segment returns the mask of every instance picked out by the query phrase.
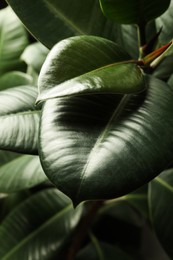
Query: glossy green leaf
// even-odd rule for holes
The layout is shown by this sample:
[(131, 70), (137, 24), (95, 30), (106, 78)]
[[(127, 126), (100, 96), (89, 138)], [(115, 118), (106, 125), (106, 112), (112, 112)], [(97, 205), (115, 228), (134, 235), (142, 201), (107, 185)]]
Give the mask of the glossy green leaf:
[(170, 86), (173, 90), (173, 75), (172, 73), (167, 82), (168, 86), (169, 84)]
[(6, 193), (15, 192), (24, 189), (30, 188), (39, 184), (46, 180), (47, 178), (42, 170), (38, 156), (27, 155), (23, 155), (16, 159), (10, 160), (6, 163), (4, 165), (0, 165), (0, 192), (2, 193)]
[(173, 71), (172, 69), (173, 65), (173, 55), (169, 55), (171, 56), (165, 57), (165, 58), (155, 69), (153, 73), (154, 76), (163, 80), (167, 80), (171, 75)]
[(121, 30), (119, 34), (119, 36), (116, 42), (121, 46), (123, 46), (123, 47), (128, 54), (134, 59), (138, 59), (139, 55), (139, 46), (138, 42), (137, 27), (136, 25), (130, 25), (124, 24), (126, 25), (121, 25)]
[(0, 166), (1, 166), (10, 161), (14, 159), (15, 159), (20, 156), (20, 154), (8, 151), (0, 150)]
[(35, 101), (37, 94), (37, 89), (31, 86), (20, 86), (9, 89), (0, 92), (0, 149), (2, 149), (25, 153), (37, 154), (37, 149), (38, 131), (40, 116), (40, 111), (35, 110)]
[(27, 45), (28, 43), (26, 32), (21, 22), (20, 21), (11, 9), (12, 8), (8, 7), (0, 11), (0, 40), (1, 38), (0, 47), (0, 76), (4, 73), (9, 71), (22, 69), (24, 65), (22, 61), (21, 63), (20, 56)]
[(6, 260), (33, 259), (38, 260), (43, 259), (53, 259), (55, 253), (57, 254), (78, 222), (80, 217), (80, 210), (74, 210), (68, 198), (55, 189), (47, 189), (34, 195), (22, 203), (12, 211), (2, 223), (0, 227), (0, 260)]
[(30, 193), (28, 190), (24, 190), (22, 191), (16, 192), (8, 194), (6, 193), (0, 193), (0, 224), (13, 209), (23, 201), (29, 197)]
[(58, 188), (71, 197), (75, 203), (89, 199), (109, 199), (124, 195), (146, 183), (160, 173), (169, 162), (172, 161), (173, 145), (173, 108), (172, 104), (173, 94), (172, 90), (165, 83), (154, 78), (150, 78), (149, 89), (144, 93), (136, 95), (125, 95), (122, 99), (122, 95), (88, 95), (81, 97), (74, 97), (58, 99), (53, 99), (46, 101), (43, 110), (40, 131), (39, 152), (43, 168), (48, 177)]
[(101, 11), (98, 0), (63, 0), (24, 0), (7, 0), (17, 14), (25, 25), (38, 40), (51, 49), (58, 41), (74, 35), (88, 34), (97, 35), (109, 38), (115, 41), (117, 37), (118, 33), (117, 25), (106, 20)]
[(130, 93), (141, 91), (146, 87), (142, 70), (134, 63), (128, 62), (129, 57), (119, 46), (112, 42), (103, 38), (92, 36), (77, 36), (62, 41), (55, 46), (50, 53), (43, 66), (40, 75), (38, 83), (39, 91), (38, 101), (45, 100), (51, 98), (80, 94), (95, 93), (113, 93), (111, 94)]
[(27, 65), (32, 67), (37, 73), (39, 73), (45, 59), (48, 53), (48, 49), (45, 46), (38, 42), (37, 42), (30, 45), (26, 48), (22, 54), (21, 58)]
[(173, 250), (172, 246), (173, 236), (172, 229), (173, 231), (173, 212), (172, 208), (173, 192), (173, 169), (170, 169), (165, 171), (160, 175), (153, 181), (150, 184), (149, 202), (150, 208), (151, 220), (157, 236), (166, 252), (167, 252), (171, 259), (173, 258)]
[(172, 15), (173, 11), (173, 5), (170, 5), (170, 8), (161, 16), (156, 19), (156, 23), (157, 29), (158, 31), (161, 27), (162, 29), (162, 31), (159, 37), (159, 41), (162, 46), (173, 39), (173, 29), (172, 31), (173, 17)]
[(31, 85), (32, 83), (32, 77), (25, 73), (18, 71), (11, 71), (13, 72), (8, 72), (4, 74), (0, 77), (0, 90), (4, 90), (5, 89), (19, 86), (23, 85)]
[(100, 0), (100, 4), (103, 12), (105, 16), (117, 22), (117, 23), (128, 24), (142, 24), (147, 22), (159, 16), (164, 12), (166, 11), (169, 6), (170, 2), (170, 0), (164, 0), (166, 1), (158, 0), (130, 0), (123, 2), (125, 1), (117, 0)]

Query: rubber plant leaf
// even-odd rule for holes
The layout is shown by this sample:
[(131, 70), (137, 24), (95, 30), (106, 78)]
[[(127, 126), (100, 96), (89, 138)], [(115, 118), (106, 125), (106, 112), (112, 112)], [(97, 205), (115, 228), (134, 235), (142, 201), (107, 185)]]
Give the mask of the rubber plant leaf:
[[(43, 0), (6, 0), (31, 33), (42, 43), (49, 48), (51, 48), (59, 41), (68, 37), (76, 35), (96, 35), (108, 38), (114, 41), (119, 37), (120, 26), (108, 21), (104, 16), (101, 11), (98, 0)], [(37, 14), (39, 9), (39, 15)]]
[(29, 154), (38, 154), (37, 148), (38, 138), (38, 133), (40, 118), (40, 111), (35, 109), (35, 102), (37, 95), (37, 90), (35, 87), (27, 85), (19, 86), (7, 89), (0, 91), (0, 149)]
[(164, 0), (166, 1), (158, 0), (152, 0), (154, 1), (146, 0), (130, 0), (126, 1), (116, 0), (100, 0), (100, 2), (101, 8), (105, 16), (110, 19), (122, 24), (137, 24), (139, 25), (144, 24), (155, 18), (159, 16), (166, 11), (170, 4), (170, 0)]
[(129, 60), (130, 58), (126, 52), (113, 42), (103, 38), (94, 36), (76, 36), (62, 41), (54, 47), (48, 56), (43, 66), (40, 74), (38, 83), (39, 89), (39, 95), (37, 101), (43, 101), (51, 98), (82, 94), (95, 93), (130, 94), (128, 93), (140, 92), (146, 88), (143, 70), (135, 63), (138, 61)]
[(58, 98), (51, 99), (46, 101), (43, 108), (40, 128), (39, 143), (39, 153), (42, 165), (45, 172), (48, 177), (55, 185), (72, 199), (75, 205), (83, 200), (100, 199), (110, 199), (124, 195), (140, 187), (152, 179), (157, 175), (172, 161), (173, 145), (173, 108), (172, 104), (173, 92), (167, 84), (153, 77), (149, 77), (146, 91), (138, 94), (126, 95), (99, 94)]

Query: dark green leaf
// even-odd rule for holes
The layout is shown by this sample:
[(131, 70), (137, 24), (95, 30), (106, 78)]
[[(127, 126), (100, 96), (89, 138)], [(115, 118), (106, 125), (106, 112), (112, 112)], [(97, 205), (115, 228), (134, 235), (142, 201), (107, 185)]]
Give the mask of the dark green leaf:
[(127, 24), (140, 24), (145, 23), (161, 15), (169, 7), (170, 1), (171, 0), (164, 0), (166, 1), (158, 0), (130, 0), (126, 1), (116, 0), (100, 0), (100, 3), (102, 10), (106, 17), (115, 21), (118, 23)]
[(22, 86), (27, 85), (31, 85), (32, 83), (32, 77), (27, 74), (26, 74), (22, 72), (17, 71), (14, 71), (6, 73), (4, 75), (0, 77), (0, 90), (4, 90), (5, 89), (19, 86), (24, 85)]
[(170, 6), (170, 7), (163, 15), (156, 19), (156, 24), (158, 31), (161, 27), (162, 29), (162, 31), (159, 37), (160, 44), (163, 45), (172, 40), (173, 36), (172, 23), (173, 25), (173, 5)]
[(144, 76), (140, 67), (133, 63), (123, 61), (127, 61), (130, 57), (119, 46), (112, 42), (103, 38), (92, 36), (77, 36), (62, 41), (55, 46), (50, 53), (43, 66), (40, 75), (38, 84), (39, 86), (39, 94), (38, 101), (56, 97), (78, 94), (95, 93), (131, 93), (140, 91), (145, 88)]
[(173, 90), (173, 74), (171, 74), (171, 75), (168, 80), (167, 82), (169, 86), (170, 84), (170, 86)]
[(24, 51), (21, 57), (21, 58), (27, 65), (32, 67), (37, 73), (39, 73), (43, 63), (48, 53), (48, 49), (45, 46), (38, 42), (37, 42), (28, 46)]
[(113, 259), (122, 260), (132, 260), (132, 258), (125, 253), (116, 246), (113, 246), (106, 243), (100, 242), (95, 238), (94, 238), (92, 242), (93, 243), (88, 244), (84, 249), (79, 252), (75, 259), (76, 260), (89, 260), (87, 259), (94, 260), (109, 260)]
[(123, 199), (124, 199), (134, 208), (139, 212), (146, 218), (149, 218), (148, 200), (148, 185), (144, 185), (146, 186), (140, 188), (135, 191), (124, 196)]
[(0, 137), (1, 135), (0, 142), (0, 149), (10, 150), (13, 151), (25, 153), (37, 154), (37, 147), (38, 131), (40, 116), (40, 111), (35, 110), (35, 101), (37, 94), (37, 89), (31, 86), (20, 86), (9, 89), (0, 92)]
[(162, 62), (158, 65), (154, 71), (153, 75), (158, 78), (163, 79), (161, 80), (166, 80), (170, 77), (173, 72), (173, 55), (171, 55), (166, 57), (165, 57)]
[(0, 224), (12, 210), (23, 201), (29, 197), (30, 193), (29, 194), (28, 190), (23, 190), (23, 191), (11, 193), (12, 194), (0, 193)]
[(25, 47), (27, 46), (28, 42), (25, 30), (22, 24), (14, 13), (9, 6), (6, 8), (0, 11), (0, 37), (1, 41), (0, 46), (0, 76), (4, 73), (13, 70), (20, 70), (23, 66), (23, 64), (20, 59), (20, 55), (21, 55)]
[(173, 234), (172, 232), (173, 228), (173, 212), (172, 208), (173, 192), (173, 169), (170, 169), (165, 171), (153, 181), (150, 184), (149, 202), (150, 208), (151, 220), (156, 232), (156, 234), (161, 243), (163, 247), (171, 258), (172, 260), (173, 256), (173, 246), (172, 248)]
[(172, 160), (173, 148), (173, 105), (172, 107), (173, 93), (165, 83), (154, 78), (150, 78), (149, 89), (144, 93), (136, 95), (127, 95), (122, 98), (121, 95), (91, 95), (80, 97), (75, 97), (47, 100), (44, 106), (41, 123), (40, 132), (39, 150), (40, 156), (44, 170), (50, 180), (65, 193), (72, 198), (75, 203), (89, 199), (108, 199), (121, 196), (143, 185), (161, 172), (168, 163)]
[(4, 165), (0, 164), (0, 192), (3, 193), (8, 193), (18, 191), (24, 189), (30, 188), (37, 185), (41, 183), (47, 179), (41, 167), (40, 162), (38, 156), (27, 155), (23, 155), (16, 159), (10, 160), (6, 163)]
[(1, 166), (6, 163), (10, 161), (19, 157), (20, 155), (20, 154), (8, 151), (6, 151), (0, 150), (0, 166)]
[(138, 42), (137, 27), (136, 25), (129, 25), (125, 24), (127, 25), (121, 25), (121, 30), (119, 34), (120, 34), (117, 40), (117, 43), (125, 49), (129, 55), (135, 59), (138, 59), (139, 55), (139, 46)]
[(117, 220), (123, 222), (123, 224), (130, 225), (138, 228), (144, 225), (144, 220), (141, 216), (141, 215), (137, 209), (133, 207), (122, 197), (117, 199), (112, 200), (108, 200), (99, 212), (98, 216), (100, 217), (103, 216), (108, 216), (114, 219), (116, 223)]
[(32, 33), (35, 37), (49, 48), (53, 47), (58, 41), (74, 35), (88, 34), (97, 35), (112, 39), (114, 41), (116, 40), (118, 33), (119, 28), (114, 24), (107, 21), (103, 15), (100, 9), (98, 0), (70, 0), (66, 1), (58, 0), (24, 0), (7, 0), (17, 14), (25, 25)]
[(78, 222), (80, 217), (80, 210), (74, 210), (68, 198), (55, 189), (49, 189), (38, 193), (26, 200), (13, 210), (2, 223), (0, 227), (0, 259), (4, 260), (35, 259), (33, 260), (48, 259), (52, 259), (55, 253), (57, 253), (61, 248), (63, 244), (67, 239), (71, 232)]

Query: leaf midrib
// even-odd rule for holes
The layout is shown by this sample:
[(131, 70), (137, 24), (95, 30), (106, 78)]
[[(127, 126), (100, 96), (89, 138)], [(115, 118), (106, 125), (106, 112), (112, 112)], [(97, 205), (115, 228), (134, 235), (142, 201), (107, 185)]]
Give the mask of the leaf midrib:
[(16, 116), (25, 115), (32, 115), (36, 114), (36, 115), (42, 112), (40, 111), (42, 110), (27, 110), (29, 111), (24, 111), (20, 112), (19, 110), (19, 112), (11, 113), (7, 114), (9, 113), (2, 115), (0, 115), (0, 119), (4, 117), (8, 117), (6, 118), (11, 117), (18, 115)]
[(85, 32), (84, 32), (77, 26), (71, 21), (73, 20), (69, 20), (67, 17), (67, 16), (64, 15), (61, 10), (56, 7), (56, 8), (50, 3), (48, 1), (44, 0), (45, 3), (48, 7), (53, 13), (57, 14), (60, 19), (65, 22), (65, 25), (66, 23), (68, 27), (72, 28), (73, 31), (75, 31), (81, 35), (81, 34), (85, 34)]
[(53, 223), (53, 222), (61, 217), (71, 209), (73, 208), (71, 204), (69, 205), (65, 208), (56, 214), (51, 217), (51, 218), (46, 221), (36, 230), (30, 233), (28, 236), (15, 246), (14, 246), (12, 250), (7, 253), (3, 258), (0, 259), (3, 260), (7, 260), (9, 256), (10, 257), (13, 254), (35, 236), (45, 228)]
[(83, 182), (84, 182), (86, 172), (91, 159), (92, 159), (93, 153), (94, 155), (98, 147), (101, 143), (109, 130), (111, 126), (113, 119), (114, 121), (118, 119), (122, 111), (127, 103), (131, 97), (132, 95), (127, 94), (125, 95), (124, 95), (119, 104), (113, 112), (113, 113), (105, 128), (103, 130), (98, 137), (96, 142), (93, 146), (90, 153), (89, 153), (87, 161), (85, 165), (82, 173), (80, 179), (81, 179), (79, 187), (77, 192), (76, 193), (76, 201), (78, 197), (79, 197)]
[(156, 177), (154, 181), (155, 181), (161, 185), (165, 188), (172, 193), (173, 193), (173, 186), (172, 186), (161, 178), (160, 177)]
[[(113, 67), (125, 64), (136, 64), (137, 67), (137, 61), (133, 60), (124, 60), (126, 61), (121, 61), (113, 63), (107, 64), (103, 66), (97, 68), (82, 74), (70, 79), (63, 82), (55, 86), (51, 86), (53, 87), (49, 89), (44, 93), (46, 94), (39, 93), (38, 98), (36, 101), (36, 105), (37, 104), (41, 102), (46, 101), (50, 99), (62, 97), (65, 97), (69, 95), (63, 94), (65, 95), (61, 94), (57, 93), (58, 94), (54, 94), (55, 92), (55, 88), (59, 88), (59, 86), (65, 85), (70, 82), (71, 83), (80, 79), (87, 77), (87, 76), (92, 77), (93, 74), (98, 72), (103, 71), (108, 68), (113, 68)], [(50, 93), (53, 92), (53, 94)], [(70, 96), (72, 96), (71, 94)]]
[(97, 239), (94, 235), (95, 234), (89, 233), (91, 241), (97, 253), (97, 255), (99, 258), (99, 260), (105, 260), (104, 255), (102, 251), (102, 249)]

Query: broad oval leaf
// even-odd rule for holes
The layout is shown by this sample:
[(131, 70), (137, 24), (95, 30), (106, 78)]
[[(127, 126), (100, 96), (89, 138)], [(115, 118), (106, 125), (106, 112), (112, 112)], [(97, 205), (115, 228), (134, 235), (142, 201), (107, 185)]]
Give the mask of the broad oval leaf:
[(173, 192), (173, 168), (166, 170), (160, 175), (151, 182), (149, 188), (150, 188), (149, 193), (149, 200), (150, 210), (151, 220), (157, 236), (163, 247), (170, 257), (172, 260), (173, 256), (173, 250), (172, 246), (173, 236), (172, 229), (173, 231), (173, 212), (172, 208)]
[(14, 70), (19, 70), (25, 68), (24, 63), (20, 60), (20, 56), (27, 45), (28, 43), (26, 32), (23, 25), (22, 24), (18, 18), (11, 9), (12, 8), (8, 7), (0, 11), (0, 37), (1, 41), (0, 48), (0, 76), (6, 72)]
[[(59, 41), (68, 37), (75, 35), (89, 34), (102, 36), (111, 39), (115, 41), (118, 35), (119, 29), (115, 24), (108, 21), (103, 15), (100, 9), (98, 0), (55, 0), (24, 0), (7, 0), (17, 14), (25, 25), (38, 40), (48, 47), (51, 48)], [(39, 15), (37, 14), (39, 9)]]
[(0, 92), (0, 149), (9, 150), (17, 152), (33, 154), (37, 154), (37, 150), (38, 132), (40, 117), (40, 111), (35, 109), (35, 101), (37, 94), (37, 88), (30, 86), (20, 86), (18, 87), (11, 88)]
[(114, 0), (100, 0), (100, 3), (102, 10), (106, 17), (115, 21), (118, 23), (127, 24), (144, 24), (149, 21), (161, 15), (162, 13), (166, 11), (169, 6), (170, 2), (170, 0), (164, 0), (166, 1), (158, 0), (130, 0), (126, 1)]
[(104, 38), (93, 36), (77, 36), (62, 41), (55, 46), (48, 56), (42, 68), (38, 82), (39, 88), (39, 96), (37, 100), (40, 101), (52, 98), (77, 94), (96, 93), (128, 93), (137, 92), (143, 90), (145, 87), (144, 77), (141, 69), (132, 61), (128, 61), (130, 58), (126, 52), (121, 49), (118, 45)]
[(14, 209), (1, 224), (0, 229), (0, 260), (6, 260), (33, 259), (38, 260), (43, 259), (52, 259), (59, 251), (68, 238), (70, 234), (78, 223), (81, 212), (81, 208), (75, 211), (72, 206), (69, 199), (57, 190), (55, 189), (48, 189), (35, 194)]
[(14, 192), (33, 187), (41, 183), (47, 179), (42, 169), (40, 163), (39, 158), (38, 156), (26, 155), (22, 155), (18, 157), (18, 158), (10, 160), (4, 164), (0, 166), (0, 192), (3, 193), (9, 193)]
[(83, 200), (94, 199), (108, 199), (117, 197), (125, 194), (143, 185), (161, 172), (168, 163), (172, 160), (173, 146), (173, 108), (172, 104), (173, 92), (166, 83), (150, 77), (149, 88), (145, 93), (134, 95), (125, 95), (122, 99), (122, 95), (91, 95), (80, 97), (74, 97), (48, 100), (45, 104), (43, 110), (40, 129), (39, 152), (43, 168), (47, 176), (56, 186), (70, 197), (76, 204)]

